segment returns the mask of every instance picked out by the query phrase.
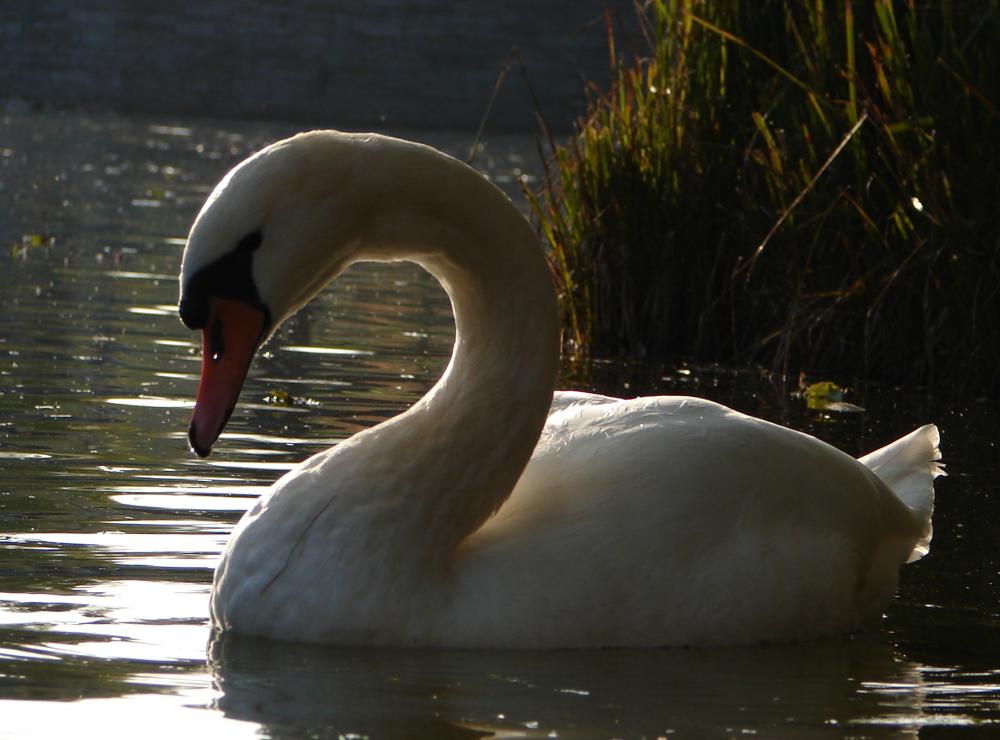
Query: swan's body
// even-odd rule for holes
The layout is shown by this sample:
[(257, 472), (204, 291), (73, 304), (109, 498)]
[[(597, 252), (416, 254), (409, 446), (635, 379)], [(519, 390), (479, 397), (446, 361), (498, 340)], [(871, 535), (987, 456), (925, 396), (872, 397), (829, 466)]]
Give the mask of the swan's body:
[(316, 455), (280, 479), (240, 521), (216, 573), (211, 609), (216, 627), (278, 639), (331, 643), (495, 647), (572, 647), (747, 643), (843, 633), (877, 617), (895, 590), (900, 565), (928, 551), (938, 431), (930, 425), (859, 461), (814, 438), (696, 398), (658, 397), (627, 400), (552, 390), (559, 353), (554, 292), (537, 238), (513, 205), (476, 172), (427, 147), (382, 137), (313, 132), (273, 145), (240, 165), (218, 187), (193, 226), (182, 269), (182, 316), (190, 326), (205, 329), (206, 357), (191, 434), (192, 447), (205, 455), (227, 419), (253, 351), (271, 330), (353, 261), (410, 259), (426, 267), (447, 289), (456, 313), (456, 349), (438, 385), (407, 412)]

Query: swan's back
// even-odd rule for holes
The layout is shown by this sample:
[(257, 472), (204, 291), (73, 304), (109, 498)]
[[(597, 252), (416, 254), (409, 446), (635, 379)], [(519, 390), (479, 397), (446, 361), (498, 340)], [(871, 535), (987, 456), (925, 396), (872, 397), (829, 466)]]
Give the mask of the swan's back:
[[(658, 397), (621, 401), (582, 397), (557, 401), (532, 460), (504, 508), (459, 553), (467, 604), (482, 617), (483, 640), (507, 631), (513, 643), (528, 640), (590, 644), (697, 644), (804, 638), (841, 632), (875, 619), (895, 588), (898, 569), (922, 540), (925, 524), (865, 465), (813, 437), (696, 398)], [(882, 463), (909, 457), (909, 479), (929, 491), (934, 471), (926, 436), (881, 456)], [(466, 624), (476, 624), (475, 615), (463, 614)]]

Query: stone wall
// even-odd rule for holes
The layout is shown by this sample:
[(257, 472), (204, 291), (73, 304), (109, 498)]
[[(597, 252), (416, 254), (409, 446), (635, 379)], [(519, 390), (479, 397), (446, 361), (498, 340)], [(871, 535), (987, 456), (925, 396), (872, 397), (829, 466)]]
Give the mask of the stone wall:
[[(108, 108), (124, 112), (301, 121), (327, 126), (418, 127), (474, 129), (486, 107), (499, 72), (512, 46), (518, 46), (544, 113), (557, 129), (564, 130), (585, 105), (584, 79), (605, 81), (609, 65), (603, 11), (607, 4), (623, 18), (632, 18), (632, 0), (479, 0), (471, 3), (448, 0), (198, 0), (192, 2), (137, 0), (1, 0), (0, 5), (0, 97), (55, 107)], [(515, 66), (502, 88), (490, 120), (490, 130), (529, 130), (535, 125), (531, 97)]]

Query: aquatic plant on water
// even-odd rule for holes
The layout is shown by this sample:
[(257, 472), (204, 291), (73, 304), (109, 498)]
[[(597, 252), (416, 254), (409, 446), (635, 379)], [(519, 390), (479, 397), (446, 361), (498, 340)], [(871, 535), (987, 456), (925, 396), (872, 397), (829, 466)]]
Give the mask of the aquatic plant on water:
[(565, 343), (574, 354), (684, 355), (712, 361), (756, 362), (783, 372), (826, 372), (979, 389), (1000, 389), (1000, 256), (997, 206), (1000, 202), (1000, 16), (997, 2), (825, 2), (652, 0), (639, 13), (644, 40), (635, 54), (620, 52), (609, 29), (613, 82), (610, 91), (594, 96), (572, 139), (554, 147), (541, 191), (528, 193), (539, 228), (548, 244), (563, 303)]

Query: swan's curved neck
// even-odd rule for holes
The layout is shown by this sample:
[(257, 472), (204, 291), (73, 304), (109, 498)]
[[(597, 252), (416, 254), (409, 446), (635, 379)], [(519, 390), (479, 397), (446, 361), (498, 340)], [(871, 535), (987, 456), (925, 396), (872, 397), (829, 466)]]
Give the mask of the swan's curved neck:
[(377, 475), (364, 476), (381, 490), (356, 491), (358, 497), (380, 496), (387, 507), (386, 521), (407, 531), (393, 533), (415, 553), (424, 552), (444, 562), (466, 536), (477, 529), (507, 498), (533, 452), (551, 402), (558, 361), (559, 330), (553, 286), (540, 244), (527, 221), (501, 192), (468, 167), (429, 151), (418, 153), (429, 158), (422, 177), (397, 178), (389, 191), (381, 193), (381, 208), (371, 218), (356, 254), (356, 260), (411, 260), (421, 265), (439, 280), (453, 304), (457, 335), (451, 361), (439, 382), (411, 410), (365, 433), (366, 460), (379, 467)]

